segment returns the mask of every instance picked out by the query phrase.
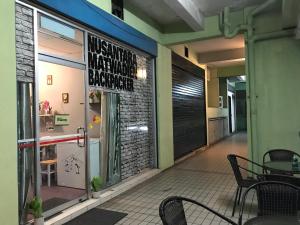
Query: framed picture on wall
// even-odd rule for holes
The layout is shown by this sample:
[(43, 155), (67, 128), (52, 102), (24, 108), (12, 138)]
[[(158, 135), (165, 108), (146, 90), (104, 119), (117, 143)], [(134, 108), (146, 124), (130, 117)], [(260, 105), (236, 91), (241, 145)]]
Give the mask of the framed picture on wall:
[(62, 99), (63, 103), (66, 103), (64, 104), (69, 103), (69, 93), (62, 93)]
[(69, 125), (70, 121), (69, 122), (70, 115), (68, 114), (56, 114), (54, 117), (54, 124), (57, 126), (65, 126)]

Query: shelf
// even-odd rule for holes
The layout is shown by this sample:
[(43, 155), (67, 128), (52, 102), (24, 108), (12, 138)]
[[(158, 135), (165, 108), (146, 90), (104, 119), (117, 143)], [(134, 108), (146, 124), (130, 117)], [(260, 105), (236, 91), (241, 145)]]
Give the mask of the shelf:
[(52, 114), (43, 114), (38, 116), (42, 117), (51, 117), (55, 115)]

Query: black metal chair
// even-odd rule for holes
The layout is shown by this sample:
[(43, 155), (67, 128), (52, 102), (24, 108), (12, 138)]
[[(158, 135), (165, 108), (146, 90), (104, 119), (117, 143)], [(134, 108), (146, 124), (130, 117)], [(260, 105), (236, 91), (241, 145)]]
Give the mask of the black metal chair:
[[(248, 188), (252, 185), (258, 182), (257, 178), (265, 168), (261, 165), (250, 160), (244, 157), (233, 154), (230, 154), (226, 157), (229, 161), (233, 171), (238, 186), (236, 191), (233, 209), (232, 214), (232, 216), (234, 216), (236, 207), (236, 204), (240, 202), (241, 194), (243, 188)], [(262, 171), (259, 173), (255, 172), (247, 168), (250, 168), (248, 167), (255, 169), (254, 167), (256, 167), (256, 171)], [(247, 174), (247, 176), (243, 176), (241, 171), (245, 171)], [(252, 174), (254, 177), (250, 178), (248, 177), (248, 173)]]
[[(275, 181), (287, 183), (295, 186), (299, 188), (300, 188), (300, 178), (292, 176), (276, 174), (263, 174), (258, 177), (259, 182), (260, 181)], [(298, 209), (299, 211), (300, 209), (300, 204)], [(299, 194), (299, 199), (300, 197), (300, 192)], [(299, 200), (300, 202), (300, 199)]]
[(159, 214), (161, 219), (163, 223), (163, 225), (187, 225), (187, 223), (184, 209), (183, 202), (191, 203), (201, 207), (212, 213), (228, 223), (233, 225), (237, 225), (237, 223), (228, 218), (223, 215), (196, 201), (188, 198), (176, 196), (172, 196), (162, 201), (159, 207)]
[[(263, 164), (265, 165), (267, 157), (268, 157), (270, 161), (288, 162), (292, 162), (295, 155), (298, 159), (300, 159), (300, 155), (293, 151), (284, 149), (273, 149), (268, 151), (263, 155)], [(276, 174), (280, 174), (284, 175), (293, 176), (293, 173), (286, 171), (270, 170), (270, 173)]]
[(291, 184), (295, 186), (300, 187), (300, 178), (292, 176), (285, 175), (279, 174), (261, 174), (263, 175), (259, 175), (258, 178), (259, 181), (275, 181), (287, 183)]
[[(239, 225), (243, 225), (243, 219), (244, 209), (246, 204), (246, 200), (248, 195), (251, 190), (255, 190), (256, 192), (257, 200), (256, 217), (253, 218), (244, 223), (244, 225), (259, 224), (264, 224), (264, 221), (268, 220), (270, 225), (272, 218), (276, 222), (278, 219), (294, 221), (298, 221), (297, 214), (299, 206), (299, 193), (300, 189), (292, 184), (282, 182), (274, 181), (262, 181), (264, 182), (259, 182), (249, 187), (245, 192), (242, 199), (239, 217)], [(294, 224), (296, 223), (289, 223)], [(286, 223), (284, 224), (290, 224)]]
[(270, 161), (286, 161), (291, 162), (293, 161), (293, 157), (296, 156), (300, 159), (300, 155), (293, 151), (284, 149), (273, 149), (266, 152), (263, 157), (263, 163), (267, 162), (266, 161), (267, 156), (269, 156)]

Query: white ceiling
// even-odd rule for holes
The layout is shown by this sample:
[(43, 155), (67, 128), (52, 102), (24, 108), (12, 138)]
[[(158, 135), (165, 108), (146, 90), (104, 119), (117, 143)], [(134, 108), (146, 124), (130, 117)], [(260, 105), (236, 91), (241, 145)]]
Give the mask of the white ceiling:
[(126, 5), (131, 5), (135, 7), (135, 8), (148, 16), (158, 23), (159, 25), (163, 25), (163, 26), (181, 21), (181, 18), (175, 14), (173, 10), (162, 0), (126, 0)]
[(234, 9), (240, 9), (244, 7), (252, 5), (259, 4), (263, 3), (265, 0), (192, 0), (195, 4), (199, 6), (199, 9), (203, 12), (205, 16), (209, 16), (216, 15), (221, 12), (224, 8), (224, 7), (228, 6)]
[(244, 40), (243, 35), (239, 35), (231, 39), (226, 39), (222, 37), (201, 41), (190, 43), (189, 42), (188, 46), (191, 50), (192, 48), (194, 52), (199, 53), (210, 52), (228, 50), (233, 49), (244, 48)]

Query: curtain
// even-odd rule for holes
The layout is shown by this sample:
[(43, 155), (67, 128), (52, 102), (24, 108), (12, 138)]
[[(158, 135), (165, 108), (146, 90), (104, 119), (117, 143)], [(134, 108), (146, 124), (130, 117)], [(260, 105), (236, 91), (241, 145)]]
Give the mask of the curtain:
[(118, 94), (110, 93), (109, 94), (107, 100), (109, 111), (109, 113), (107, 113), (107, 124), (108, 122), (107, 131), (109, 143), (109, 153), (108, 174), (108, 179), (110, 184), (114, 184), (120, 181), (121, 177), (121, 161), (120, 156), (121, 158), (120, 147), (120, 128), (119, 113), (120, 99)]
[[(30, 182), (33, 172), (34, 157), (33, 148), (18, 148), (18, 177), (19, 199), (19, 216), (21, 224), (26, 224), (26, 214), (25, 210), (30, 184)], [(31, 101), (30, 94), (32, 87), (31, 83), (22, 82), (18, 82), (17, 94), (18, 96), (17, 102), (18, 106), (18, 140), (27, 139), (33, 138), (32, 111), (32, 105)]]

